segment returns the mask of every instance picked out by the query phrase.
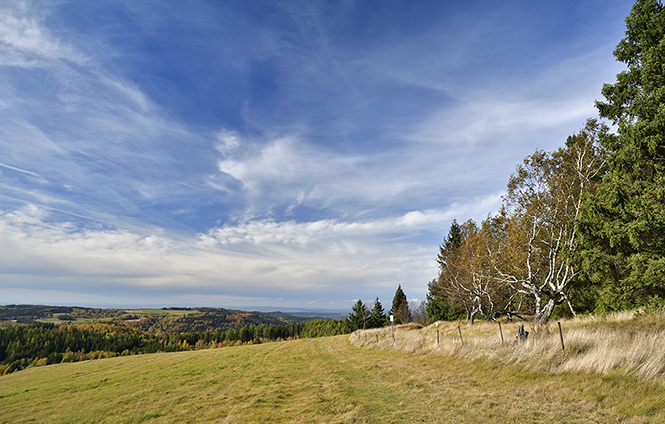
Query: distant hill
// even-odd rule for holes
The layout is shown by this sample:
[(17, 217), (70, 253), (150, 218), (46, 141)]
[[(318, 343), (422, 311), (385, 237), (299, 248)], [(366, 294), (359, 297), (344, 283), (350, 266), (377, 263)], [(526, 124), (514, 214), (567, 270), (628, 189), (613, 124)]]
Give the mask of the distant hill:
[(180, 308), (176, 307), (157, 309), (111, 309), (59, 306), (29, 305), (6, 305), (0, 307), (0, 325), (23, 324), (29, 324), (39, 322), (51, 322), (56, 324), (67, 323), (80, 323), (92, 321), (107, 321), (122, 323), (128, 326), (153, 334), (176, 334), (188, 332), (219, 331), (251, 325), (269, 325), (292, 324), (322, 318), (327, 314), (317, 315), (313, 312), (293, 313), (248, 311), (231, 309), (203, 307), (197, 308)]
[(318, 310), (296, 309), (288, 309), (283, 311), (276, 311), (266, 312), (267, 314), (275, 316), (295, 316), (304, 318), (315, 319), (323, 318), (336, 319), (342, 319), (348, 317), (349, 313), (345, 312), (330, 310)]

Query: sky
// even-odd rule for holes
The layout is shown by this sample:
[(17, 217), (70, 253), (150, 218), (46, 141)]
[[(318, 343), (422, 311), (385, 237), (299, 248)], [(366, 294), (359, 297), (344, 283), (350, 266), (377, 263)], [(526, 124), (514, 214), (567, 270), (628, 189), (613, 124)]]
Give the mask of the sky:
[(202, 306), (275, 310), (300, 309), (350, 310), (354, 301), (380, 299), (387, 311), (399, 284), (410, 300), (424, 300), (428, 282), (437, 276), (436, 254), (453, 221), (481, 220), (499, 209), (508, 178), (522, 159), (537, 149), (554, 150), (593, 117), (603, 83), (613, 83), (623, 67), (611, 54), (623, 35), (631, 3), (623, 0), (391, 1), (258, 1), (16, 1), (0, 4), (0, 303), (122, 307), (153, 306)]

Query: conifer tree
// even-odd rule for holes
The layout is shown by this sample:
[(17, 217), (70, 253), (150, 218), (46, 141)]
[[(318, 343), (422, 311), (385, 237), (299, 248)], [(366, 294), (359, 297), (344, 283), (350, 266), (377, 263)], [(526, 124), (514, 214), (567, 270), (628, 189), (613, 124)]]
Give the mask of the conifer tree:
[(446, 238), (442, 244), (439, 249), (439, 253), (437, 257), (437, 262), (439, 265), (440, 269), (446, 268), (445, 267), (449, 256), (455, 253), (459, 248), (463, 241), (463, 237), (460, 226), (454, 218), (452, 223), (448, 234)]
[(360, 298), (352, 308), (352, 311), (347, 319), (350, 331), (354, 331), (358, 329), (362, 329), (366, 328), (367, 320), (369, 316), (369, 311)]
[(585, 214), (578, 224), (584, 240), (586, 267), (601, 287), (600, 310), (608, 310), (634, 307), (656, 296), (665, 297), (665, 188), (665, 6), (658, 0), (637, 0), (626, 20), (626, 36), (619, 43), (614, 53), (617, 60), (626, 64), (628, 69), (618, 74), (616, 84), (605, 84), (602, 90), (605, 101), (596, 104), (601, 117), (610, 119), (618, 128), (618, 137), (607, 137), (601, 141), (609, 153), (608, 162), (609, 172), (604, 176), (602, 185), (595, 195), (588, 197), (585, 204)]
[(383, 307), (378, 297), (377, 297), (375, 301), (372, 310), (370, 311), (369, 322), (369, 328), (376, 328), (383, 327), (386, 323), (387, 318)]
[(426, 296), (426, 312), (429, 324), (441, 320), (446, 320), (450, 319), (449, 301), (438, 287), (439, 287), (437, 280), (432, 280), (428, 285), (428, 292)]
[(394, 317), (396, 324), (411, 322), (411, 316), (410, 312), (407, 298), (402, 289), (400, 284), (397, 289), (393, 299), (392, 306), (390, 312)]
[(439, 266), (439, 278), (428, 283), (428, 292), (426, 296), (426, 311), (429, 322), (452, 319), (453, 314), (450, 308), (450, 300), (446, 295), (442, 287), (441, 280), (449, 263), (455, 261), (464, 240), (464, 236), (461, 227), (454, 218), (448, 234), (439, 248), (439, 253), (437, 256), (437, 262)]

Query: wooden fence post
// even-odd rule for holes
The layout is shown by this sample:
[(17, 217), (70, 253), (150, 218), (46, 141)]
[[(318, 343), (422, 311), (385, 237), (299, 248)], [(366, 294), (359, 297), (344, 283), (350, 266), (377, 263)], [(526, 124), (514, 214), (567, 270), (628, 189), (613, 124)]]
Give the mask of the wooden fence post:
[(558, 322), (558, 326), (560, 335), (560, 339), (562, 348), (563, 349), (561, 350), (565, 352), (565, 347), (562, 332), (562, 328), (560, 322)]
[(458, 327), (458, 329), (460, 336), (462, 346), (464, 344), (461, 330), (461, 326), (459, 324)]
[(500, 331), (501, 341), (503, 345), (504, 342), (504, 338), (502, 330), (501, 322), (498, 322)]

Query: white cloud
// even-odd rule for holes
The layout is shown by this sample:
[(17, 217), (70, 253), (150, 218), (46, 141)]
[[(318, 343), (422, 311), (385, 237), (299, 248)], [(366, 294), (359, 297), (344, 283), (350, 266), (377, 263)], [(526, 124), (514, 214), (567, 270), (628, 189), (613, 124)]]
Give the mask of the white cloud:
[[(267, 184), (278, 182), (282, 184), (290, 184), (296, 182), (304, 182), (308, 177), (317, 180), (323, 176), (334, 172), (335, 162), (339, 164), (340, 158), (333, 159), (331, 166), (325, 167), (320, 166), (330, 157), (322, 151), (318, 151), (298, 141), (293, 137), (283, 137), (270, 142), (256, 153), (245, 159), (239, 158), (225, 158), (218, 162), (219, 170), (231, 176), (242, 183), (246, 188), (255, 191)], [(241, 144), (235, 138), (227, 139), (233, 145)]]
[(227, 155), (233, 151), (241, 145), (240, 136), (236, 131), (232, 131), (225, 129), (221, 129), (217, 134), (217, 139), (219, 140), (219, 144), (215, 148), (223, 155)]
[[(0, 119), (0, 154), (5, 178), (0, 186), (0, 197), (14, 201), (39, 203), (47, 207), (57, 206), (71, 216), (89, 216), (108, 224), (129, 220), (142, 214), (141, 202), (158, 203), (169, 197), (189, 198), (212, 192), (202, 182), (205, 171), (188, 145), (204, 145), (212, 151), (214, 140), (191, 130), (169, 116), (135, 83), (116, 71), (117, 67), (109, 66), (108, 45), (102, 40), (59, 39), (48, 27), (50, 10), (30, 4), (13, 2), (11, 6), (0, 9), (0, 95), (4, 109)], [(29, 67), (17, 73), (11, 67)], [(195, 160), (183, 162), (185, 154)], [(93, 56), (86, 55), (86, 46)], [(58, 16), (51, 19), (58, 23)]]
[[(522, 72), (502, 76), (501, 85), (496, 80), (478, 81), (468, 87), (451, 89), (455, 99), (429, 105), (427, 112), (396, 128), (390, 143), (383, 148), (379, 139), (373, 151), (342, 152), (313, 145), (317, 140), (295, 135), (288, 135), (259, 143), (241, 140), (242, 136), (235, 132), (217, 148), (224, 155), (218, 161), (219, 171), (233, 178), (245, 188), (255, 209), (266, 210), (277, 207), (291, 214), (299, 206), (337, 210), (356, 217), (368, 211), (408, 209), (409, 205), (420, 208), (435, 208), (503, 189), (516, 164), (537, 148), (551, 150), (563, 145), (567, 136), (578, 130), (588, 118), (596, 114), (592, 101), (602, 84), (598, 72), (611, 76), (616, 68), (607, 52), (592, 51), (566, 57), (555, 65), (532, 71), (526, 78)], [(434, 92), (445, 88), (445, 76), (437, 80), (423, 76), (419, 70), (409, 72), (398, 66), (385, 66), (380, 76), (388, 83), (407, 81)], [(386, 57), (364, 60), (354, 72), (364, 75)], [(229, 184), (219, 184), (220, 188), (229, 190)]]
[(408, 233), (410, 231), (419, 231), (428, 230), (433, 226), (437, 226), (444, 222), (451, 221), (454, 217), (451, 212), (433, 211), (413, 211), (399, 217), (379, 219), (362, 222), (345, 222), (337, 220), (322, 220), (311, 222), (297, 222), (293, 221), (279, 222), (268, 220), (246, 222), (236, 225), (230, 225), (211, 230), (207, 235), (223, 245), (245, 244), (246, 243), (258, 245), (265, 244), (302, 245), (320, 245), (333, 240), (337, 243), (341, 240), (356, 240), (366, 238)]
[(406, 288), (422, 291), (425, 284), (435, 271), (434, 246), (422, 245), (418, 235), (433, 228), (440, 228), (453, 218), (455, 211), (415, 211), (396, 217), (364, 222), (345, 222), (333, 220), (322, 220), (311, 222), (284, 222), (254, 221), (225, 226), (192, 238), (176, 239), (160, 233), (146, 234), (125, 230), (91, 229), (80, 230), (74, 222), (52, 223), (46, 209), (31, 205), (18, 210), (0, 213), (0, 267), (3, 277), (0, 289), (49, 289), (55, 287), (64, 292), (78, 293), (99, 290), (120, 290), (130, 299), (134, 291), (153, 290), (163, 293), (175, 290), (193, 296), (213, 295), (245, 298), (268, 297), (306, 298), (314, 295), (334, 299), (346, 298), (353, 291), (365, 297), (386, 296), (400, 283)]
[[(343, 198), (347, 201), (363, 201), (370, 202), (382, 197), (392, 195), (395, 189), (394, 185), (389, 186), (377, 177), (374, 169), (377, 158), (341, 154), (312, 145), (294, 136), (279, 137), (260, 145), (251, 142), (241, 141), (235, 136), (224, 139), (233, 146), (243, 145), (243, 150), (238, 149), (234, 154), (227, 154), (217, 162), (219, 171), (230, 176), (240, 183), (253, 198), (255, 202), (263, 202), (261, 209), (267, 209), (266, 204), (279, 203), (295, 206), (300, 204), (327, 205)], [(225, 153), (229, 151), (225, 143), (221, 148)]]
[[(260, 293), (323, 291), (324, 297), (389, 295), (370, 291), (402, 283), (423, 292), (433, 272), (435, 249), (431, 240), (442, 236), (451, 218), (480, 220), (500, 205), (499, 195), (515, 165), (536, 148), (556, 148), (591, 115), (601, 80), (613, 77), (610, 49), (574, 56), (581, 45), (549, 44), (562, 50), (529, 56), (516, 47), (529, 38), (516, 38), (511, 28), (529, 16), (502, 19), (517, 5), (495, 6), (479, 16), (473, 9), (452, 7), (449, 24), (415, 29), (386, 28), (370, 39), (359, 33), (339, 34), (328, 12), (315, 5), (282, 11), (260, 25), (236, 6), (168, 7), (159, 11), (129, 3), (115, 6), (138, 19), (112, 23), (129, 29), (122, 34), (76, 22), (105, 8), (84, 10), (80, 16), (59, 17), (68, 3), (10, 3), (0, 8), (0, 198), (6, 203), (0, 206), (0, 270), (6, 277), (4, 284), (63, 287), (61, 293), (80, 293), (83, 286), (186, 291), (191, 298), (248, 299)], [(31, 202), (42, 204), (11, 211), (12, 206)], [(188, 234), (180, 238), (170, 230), (185, 227)], [(337, 8), (332, 19), (349, 18)], [(225, 37), (241, 28), (248, 34)], [(166, 88), (162, 97), (149, 89)], [(154, 41), (170, 46), (166, 53)], [(345, 37), (360, 36), (360, 44)], [(510, 57), (520, 58), (513, 68)]]
[(66, 60), (78, 63), (85, 61), (84, 57), (52, 37), (37, 18), (33, 15), (34, 10), (28, 10), (25, 6), (21, 7), (19, 2), (19, 7), (7, 8), (0, 8), (0, 65), (8, 66), (29, 67), (44, 66), (44, 61)]

